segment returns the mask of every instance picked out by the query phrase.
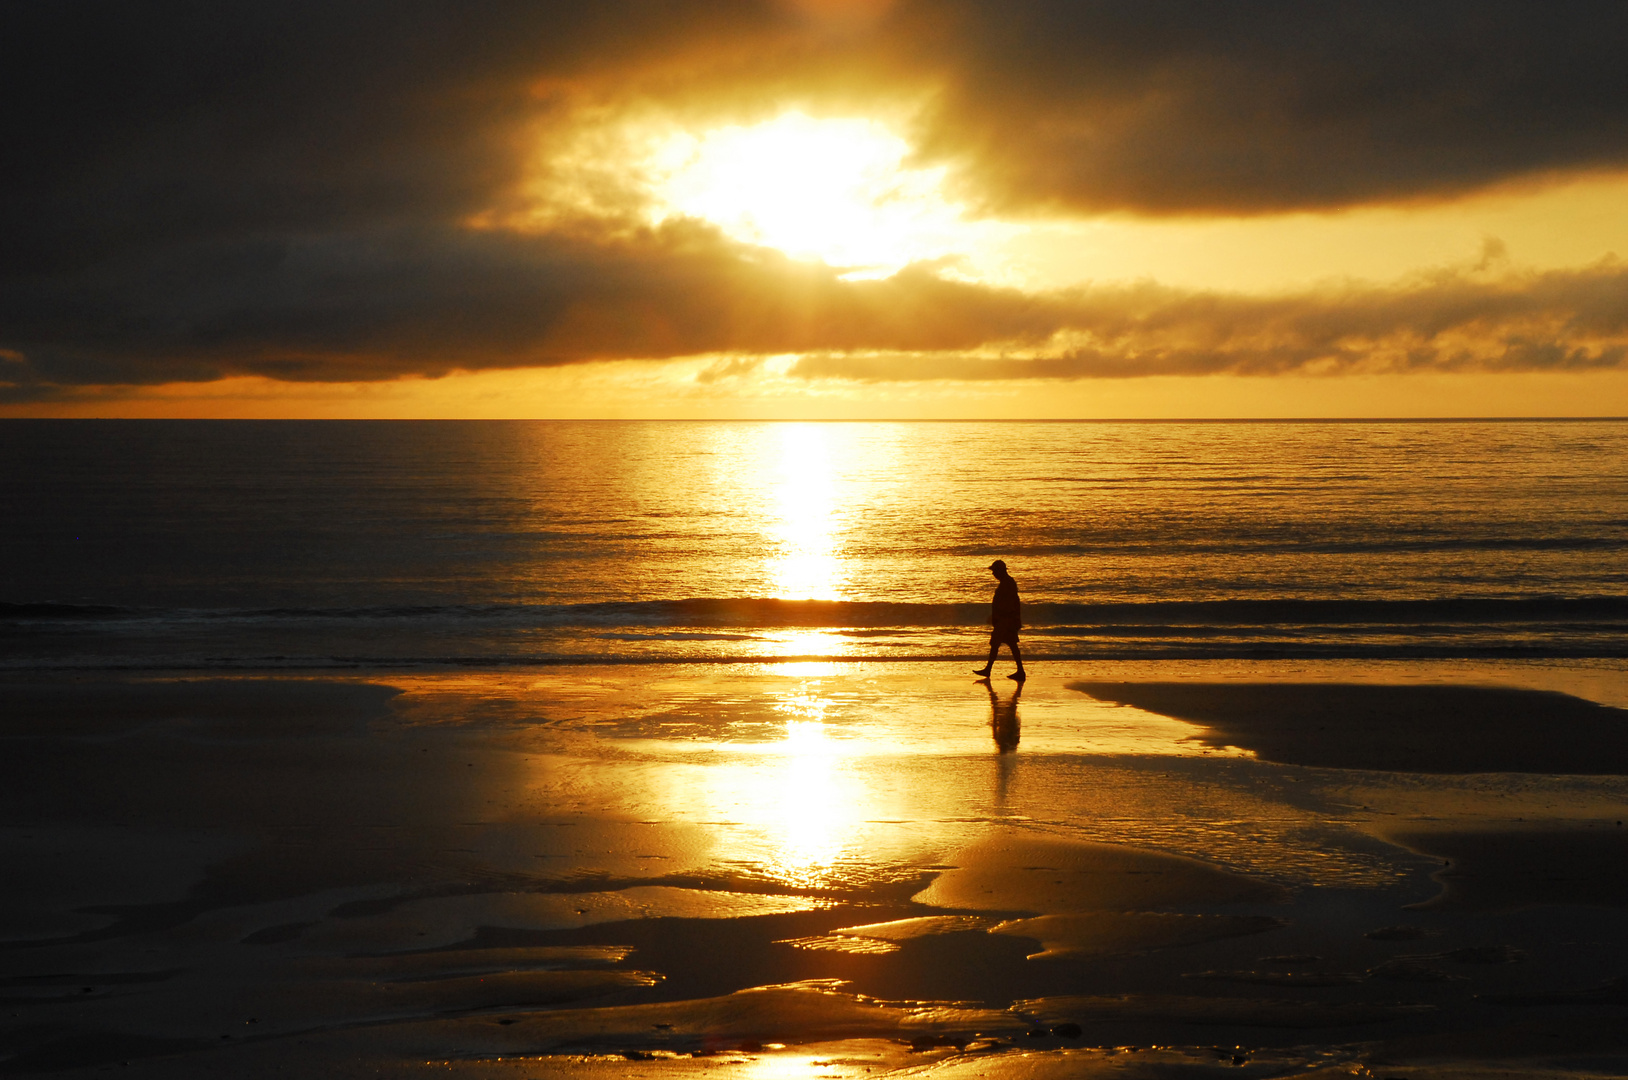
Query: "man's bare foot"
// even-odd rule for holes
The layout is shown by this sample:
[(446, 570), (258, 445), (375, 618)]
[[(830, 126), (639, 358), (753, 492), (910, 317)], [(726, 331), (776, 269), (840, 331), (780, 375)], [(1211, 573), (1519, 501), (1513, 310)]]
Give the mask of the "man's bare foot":
[(973, 674), (986, 679), (991, 675), (991, 668), (987, 667), (980, 670), (978, 669), (974, 669)]
[(1008, 676), (1011, 679), (1021, 682), (1026, 680), (1026, 673), (1021, 669)]

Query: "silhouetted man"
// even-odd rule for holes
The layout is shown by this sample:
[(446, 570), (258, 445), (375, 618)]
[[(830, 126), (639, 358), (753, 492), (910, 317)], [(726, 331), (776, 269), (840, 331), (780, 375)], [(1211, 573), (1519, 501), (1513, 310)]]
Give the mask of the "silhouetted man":
[(1026, 679), (1018, 638), (1021, 622), (1021, 604), (1016, 583), (1009, 575), (1004, 561), (997, 560), (991, 564), (990, 569), (999, 582), (993, 600), (991, 619), (992, 628), (988, 659), (984, 668), (973, 672), (983, 678), (990, 677), (1001, 644), (1006, 644), (1010, 649), (1018, 669), (1008, 677), (1021, 682)]

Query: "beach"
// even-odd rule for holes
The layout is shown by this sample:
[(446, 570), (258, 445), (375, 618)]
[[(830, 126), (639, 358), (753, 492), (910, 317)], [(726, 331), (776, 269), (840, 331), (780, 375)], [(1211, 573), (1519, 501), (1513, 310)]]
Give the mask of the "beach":
[[(1628, 536), (1628, 424), (82, 423), (0, 423), (0, 1073), (73, 1077), (470, 1076), (1043, 1076), (1628, 1076), (1628, 859)], [(1028, 680), (1019, 686), (1007, 651), (981, 683), (997, 557), (1019, 584)]]
[(1071, 3), (1054, 0), (362, 0), (229, 3), (0, 3), (6, 158), (0, 193), (0, 1080), (420, 1080), (1628, 1080), (1628, 8), (1621, 3)]
[[(1628, 780), (1614, 761), (1555, 760), (1571, 725), (1619, 724), (1628, 714), (1628, 666), (1384, 663), (1039, 664), (1029, 682), (982, 684), (950, 662), (577, 666), (540, 670), (258, 676), (12, 677), (3, 684), (4, 771), (6, 1072), (147, 1076), (620, 1075), (880, 1076), (1229, 1075), (1601, 1075), (1626, 1059)], [(1425, 767), (1373, 762), (1363, 726), (1383, 728), (1408, 708)], [(1345, 730), (1305, 763), (1293, 740), (1320, 717)], [(1479, 731), (1455, 729), (1445, 705), (1469, 693), (1482, 709)], [(1521, 712), (1535, 700), (1550, 707), (1542, 726)], [(1456, 745), (1478, 771), (1451, 767)]]

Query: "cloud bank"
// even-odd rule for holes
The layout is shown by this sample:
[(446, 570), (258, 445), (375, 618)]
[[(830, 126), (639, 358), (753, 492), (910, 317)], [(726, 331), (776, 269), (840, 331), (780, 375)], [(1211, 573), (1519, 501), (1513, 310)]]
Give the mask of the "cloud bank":
[[(801, 353), (800, 376), (857, 380), (1068, 378), (1204, 372), (1581, 368), (1622, 362), (1624, 271), (1616, 265), (1490, 281), (1473, 274), (1268, 299), (1146, 287), (1033, 293), (971, 285), (916, 266), (887, 281), (845, 281), (835, 271), (736, 243), (694, 221), (647, 228), (630, 218), (572, 216), (522, 231), (468, 224), (523, 197), (549, 147), (577, 139), (590, 119), (635, 110), (736, 120), (790, 106), (836, 111), (873, 100), (918, 102), (912, 134), (923, 163), (942, 163), (971, 204), (1006, 213), (1125, 211), (1146, 214), (1258, 213), (1438, 197), (1536, 175), (1628, 165), (1628, 83), (1619, 77), (1628, 19), (1620, 4), (1197, 3), (967, 2), (807, 5), (741, 0), (551, 3), (510, 0), (366, 0), (226, 5), (65, 0), (0, 8), (0, 139), (0, 392), (14, 400), (47, 397), (78, 385), (159, 383), (248, 373), (303, 380), (353, 380), (634, 357)], [(713, 380), (750, 374), (746, 363), (718, 367)]]
[(1177, 290), (1153, 286), (1076, 290), (1051, 295), (1044, 310), (1058, 322), (1048, 341), (1038, 348), (1014, 341), (1012, 350), (991, 354), (853, 353), (804, 356), (789, 370), (793, 376), (875, 382), (1114, 378), (1168, 375), (1394, 374), (1415, 371), (1575, 371), (1621, 366), (1628, 357), (1628, 268), (1613, 262), (1588, 269), (1485, 281), (1470, 273), (1437, 275), (1434, 279), (1386, 289), (1352, 288), (1266, 298)]

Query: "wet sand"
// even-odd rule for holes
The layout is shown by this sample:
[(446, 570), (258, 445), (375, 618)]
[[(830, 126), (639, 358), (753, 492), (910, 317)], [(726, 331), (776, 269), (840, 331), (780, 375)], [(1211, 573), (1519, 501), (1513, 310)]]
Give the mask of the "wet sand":
[(0, 1006), (0, 1073), (172, 1077), (304, 1075), (871, 1076), (909, 1069), (948, 1076), (1315, 1076), (1628, 1075), (1628, 844), (1619, 723), (1628, 671), (1501, 668), (1383, 671), (1346, 665), (1212, 669), (1040, 667), (1024, 688), (975, 684), (956, 664), (794, 664), (301, 678), (30, 680), (0, 682)]

